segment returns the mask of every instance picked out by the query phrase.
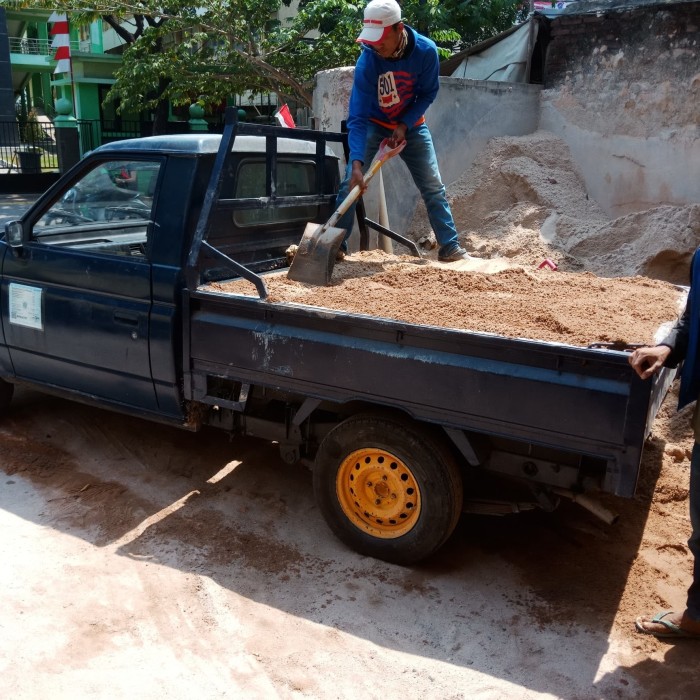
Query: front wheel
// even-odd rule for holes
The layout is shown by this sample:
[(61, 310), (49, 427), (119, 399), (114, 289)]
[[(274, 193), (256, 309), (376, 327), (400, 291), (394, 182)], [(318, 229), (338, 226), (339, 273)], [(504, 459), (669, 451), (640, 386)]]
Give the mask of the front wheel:
[(404, 419), (381, 415), (365, 414), (349, 418), (331, 430), (320, 445), (314, 469), (314, 493), (320, 509), (327, 523), (341, 541), (360, 553), (398, 564), (411, 564), (425, 558), (437, 550), (452, 533), (460, 516), (462, 503), (462, 485), (458, 467), (444, 441), (424, 427)]

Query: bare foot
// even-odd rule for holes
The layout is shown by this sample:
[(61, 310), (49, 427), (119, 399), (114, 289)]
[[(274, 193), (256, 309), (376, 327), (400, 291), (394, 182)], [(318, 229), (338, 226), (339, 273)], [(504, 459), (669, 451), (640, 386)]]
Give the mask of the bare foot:
[(643, 616), (638, 617), (635, 623), (637, 630), (643, 633), (663, 638), (700, 638), (700, 621), (689, 617), (686, 609), (683, 613), (668, 611), (662, 612), (653, 617)]

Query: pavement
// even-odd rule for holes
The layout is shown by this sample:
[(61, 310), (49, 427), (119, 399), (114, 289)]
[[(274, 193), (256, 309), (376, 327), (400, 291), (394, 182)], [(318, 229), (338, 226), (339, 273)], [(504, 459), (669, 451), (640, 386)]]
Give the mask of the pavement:
[(39, 195), (34, 193), (30, 194), (12, 193), (0, 193), (0, 231), (4, 228), (4, 224), (9, 221), (19, 218), (33, 202), (37, 199)]

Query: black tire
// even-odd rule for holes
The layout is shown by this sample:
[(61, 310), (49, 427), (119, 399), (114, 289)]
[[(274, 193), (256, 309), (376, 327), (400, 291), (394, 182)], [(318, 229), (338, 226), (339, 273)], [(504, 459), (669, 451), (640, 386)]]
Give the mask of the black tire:
[(434, 553), (452, 533), (460, 517), (463, 497), (463, 488), (458, 466), (446, 444), (437, 433), (409, 420), (386, 415), (360, 414), (344, 421), (331, 430), (321, 443), (314, 465), (313, 481), (315, 498), (326, 522), (340, 540), (359, 553), (397, 564), (406, 565), (416, 563)]
[(4, 412), (9, 406), (11, 402), (13, 396), (14, 388), (14, 384), (5, 381), (0, 378), (0, 413)]

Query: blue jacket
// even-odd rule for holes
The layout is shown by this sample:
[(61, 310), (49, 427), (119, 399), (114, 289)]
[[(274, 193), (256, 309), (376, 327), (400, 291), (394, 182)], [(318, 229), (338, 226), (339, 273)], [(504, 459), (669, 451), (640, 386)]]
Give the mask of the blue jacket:
[(356, 65), (353, 86), (350, 99), (348, 120), (350, 161), (357, 160), (364, 161), (367, 126), (367, 121), (371, 120), (393, 130), (401, 121), (410, 128), (423, 121), (424, 114), (437, 95), (439, 88), (439, 59), (435, 43), (404, 24), (408, 38), (407, 49), (401, 59), (385, 59), (369, 47), (364, 46)]

